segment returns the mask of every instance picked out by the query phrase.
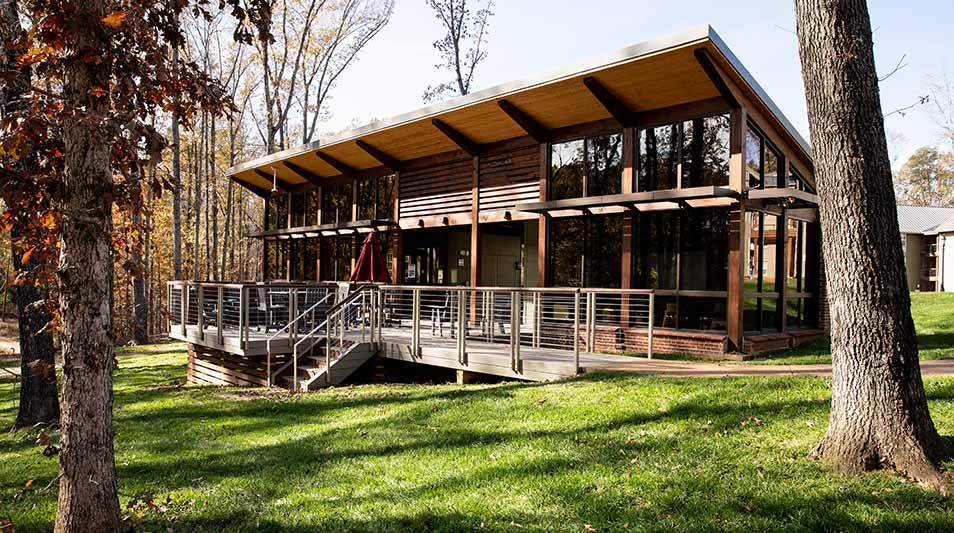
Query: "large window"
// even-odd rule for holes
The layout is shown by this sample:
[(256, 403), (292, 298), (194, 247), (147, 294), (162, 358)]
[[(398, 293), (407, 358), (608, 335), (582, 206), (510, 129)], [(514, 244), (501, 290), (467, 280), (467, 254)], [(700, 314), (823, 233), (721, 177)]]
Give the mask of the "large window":
[(655, 322), (659, 327), (705, 330), (726, 330), (726, 288), (728, 276), (728, 229), (730, 214), (728, 208), (644, 213), (634, 220), (633, 288), (657, 290)]
[(350, 279), (351, 271), (351, 262), (354, 245), (354, 239), (350, 236), (339, 236), (335, 237), (326, 237), (322, 239), (321, 256), (321, 281), (346, 281)]
[(364, 179), (358, 182), (358, 220), (369, 220), (392, 219), (394, 211), (394, 189), (395, 179), (393, 174), (384, 176)]
[(289, 279), (296, 281), (308, 281), (317, 280), (317, 263), (318, 257), (319, 239), (315, 238), (307, 239), (295, 239), (290, 241), (290, 272)]
[(289, 194), (273, 194), (266, 199), (266, 219), (265, 224), (266, 230), (279, 230), (288, 228), (288, 212)]
[(755, 189), (785, 187), (785, 180), (778, 180), (783, 163), (780, 153), (755, 126), (750, 124), (746, 132), (745, 153), (745, 164), (748, 188)]
[(584, 287), (617, 288), (621, 287), (622, 237), (624, 219), (620, 216), (605, 216), (601, 217), (554, 218), (549, 226), (550, 236), (548, 240), (550, 248), (548, 255), (549, 264), (550, 286), (563, 287)]
[(817, 266), (810, 269), (809, 265), (814, 263), (812, 257), (814, 250), (812, 240), (815, 227), (810, 223), (789, 218), (786, 236), (786, 278), (787, 288), (786, 323), (788, 328), (814, 327), (816, 323), (816, 318), (814, 293), (817, 280), (816, 276)]
[(717, 115), (646, 129), (639, 131), (636, 140), (638, 191), (650, 191), (716, 185), (721, 187), (729, 184), (729, 143), (730, 115)]
[(265, 252), (265, 262), (263, 266), (264, 270), (263, 275), (265, 280), (282, 280), (286, 279), (288, 244), (288, 240), (269, 240), (264, 242)]
[(777, 243), (780, 217), (774, 214), (751, 211), (747, 211), (744, 217), (744, 281), (743, 285), (744, 295), (744, 330), (749, 331), (776, 331), (780, 330), (779, 300), (780, 284), (784, 278), (784, 272), (779, 272), (779, 267)]
[(549, 199), (554, 200), (614, 194), (621, 193), (622, 169), (622, 134), (616, 133), (597, 136), (551, 145), (550, 160)]
[(352, 186), (351, 182), (346, 182), (342, 183), (332, 183), (322, 186), (321, 213), (321, 224), (339, 224), (352, 221)]

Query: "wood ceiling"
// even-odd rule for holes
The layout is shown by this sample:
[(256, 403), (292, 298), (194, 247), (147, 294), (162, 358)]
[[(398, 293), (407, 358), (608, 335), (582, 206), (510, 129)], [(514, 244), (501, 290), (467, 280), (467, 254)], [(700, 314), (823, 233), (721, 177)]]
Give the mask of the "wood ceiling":
[[(759, 106), (762, 114), (777, 121), (772, 126), (789, 141), (790, 149), (806, 160), (810, 159), (783, 121), (746, 81), (707, 34), (703, 36), (623, 60), (581, 70), (542, 82), (532, 83), (509, 90), (506, 85), (464, 97), (459, 105), (453, 100), (432, 110), (428, 108), (383, 122), (375, 123), (325, 142), (288, 150), (233, 167), (228, 174), (237, 181), (261, 193), (270, 189), (273, 170), (277, 173), (279, 188), (298, 188), (371, 169), (395, 166), (407, 161), (463, 149), (469, 152), (483, 145), (528, 135), (527, 122), (543, 130), (537, 133), (613, 118), (605, 102), (599, 101), (599, 87), (593, 88), (593, 79), (632, 114), (720, 97), (720, 88), (714, 83), (696, 55), (702, 47), (749, 99), (749, 105)], [(524, 123), (522, 127), (514, 117), (514, 108)]]

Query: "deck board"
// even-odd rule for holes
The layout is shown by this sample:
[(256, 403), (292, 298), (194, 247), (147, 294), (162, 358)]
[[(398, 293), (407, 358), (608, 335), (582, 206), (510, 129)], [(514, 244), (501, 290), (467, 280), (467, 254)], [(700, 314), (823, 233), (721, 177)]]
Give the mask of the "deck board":
[[(508, 336), (502, 334), (492, 343), (477, 335), (469, 335), (465, 343), (466, 349), (462, 359), (457, 352), (457, 341), (449, 332), (443, 337), (422, 334), (418, 354), (412, 353), (411, 329), (389, 327), (383, 329), (381, 337), (383, 345), (377, 355), (386, 358), (440, 367), (532, 381), (548, 381), (566, 378), (576, 374), (573, 364), (573, 354), (570, 350), (520, 345), (519, 365), (513, 369)], [(184, 336), (180, 327), (174, 325), (169, 337), (238, 355), (253, 356), (267, 354), (266, 341), (275, 333), (251, 330), (245, 350), (240, 346), (238, 330), (223, 330), (223, 343), (218, 343), (217, 332), (214, 328), (206, 328), (204, 338), (200, 337), (197, 326), (189, 325)], [(610, 370), (617, 365), (621, 367), (633, 362), (633, 357), (611, 354), (581, 352), (579, 356), (580, 371), (584, 372), (589, 370), (602, 369)], [(271, 351), (275, 355), (288, 354), (292, 352), (287, 333), (274, 338)], [(357, 330), (346, 334), (347, 339), (361, 342), (363, 337)], [(370, 334), (366, 329), (363, 341), (370, 342)]]

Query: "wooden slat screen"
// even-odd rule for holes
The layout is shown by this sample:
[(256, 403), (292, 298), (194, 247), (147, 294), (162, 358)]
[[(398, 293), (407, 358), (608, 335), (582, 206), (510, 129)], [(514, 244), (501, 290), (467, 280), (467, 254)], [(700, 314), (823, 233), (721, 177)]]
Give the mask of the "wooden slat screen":
[(480, 178), (479, 207), (480, 211), (511, 210), (517, 203), (539, 201), (540, 147), (534, 144), (529, 146), (513, 149), (502, 153), (485, 155), (480, 158)]
[(413, 168), (402, 171), (400, 178), (400, 200), (399, 204), (400, 218), (406, 218), (467, 213), (472, 209), (473, 160), (467, 157), (440, 164), (421, 168)]

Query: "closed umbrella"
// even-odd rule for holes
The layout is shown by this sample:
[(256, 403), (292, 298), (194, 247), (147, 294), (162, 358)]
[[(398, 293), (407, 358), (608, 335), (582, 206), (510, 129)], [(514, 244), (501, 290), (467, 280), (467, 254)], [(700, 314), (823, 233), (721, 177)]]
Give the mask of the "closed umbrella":
[(362, 247), (360, 254), (350, 279), (351, 282), (371, 282), (390, 283), (391, 279), (387, 267), (385, 255), (382, 252), (376, 233), (370, 233), (364, 241)]

